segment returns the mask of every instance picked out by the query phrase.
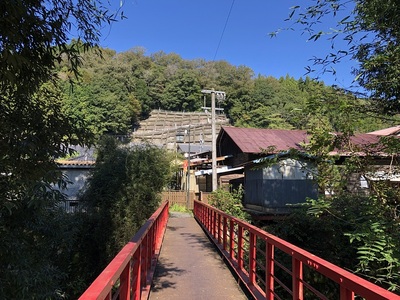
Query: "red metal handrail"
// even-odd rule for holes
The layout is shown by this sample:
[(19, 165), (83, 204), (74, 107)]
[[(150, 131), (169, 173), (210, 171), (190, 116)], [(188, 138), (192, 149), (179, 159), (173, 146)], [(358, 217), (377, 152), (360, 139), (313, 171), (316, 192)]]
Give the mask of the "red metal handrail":
[(147, 299), (152, 279), (162, 242), (168, 219), (169, 207), (169, 202), (164, 202), (139, 230), (127, 245), (126, 244), (123, 248), (96, 279), (82, 295), (79, 299), (83, 300), (102, 299), (133, 299), (138, 300), (142, 298)]
[[(195, 200), (194, 205), (194, 214), (196, 218), (216, 245), (255, 299), (316, 299), (330, 299), (331, 295), (326, 295), (318, 289), (316, 282), (309, 282), (311, 277), (325, 278), (324, 285), (326, 281), (337, 289), (336, 298), (344, 300), (353, 300), (357, 295), (366, 299), (377, 300), (384, 299), (399, 300), (400, 296), (390, 292), (339, 267), (254, 226), (227, 214), (211, 206)], [(311, 274), (310, 278), (306, 277)]]

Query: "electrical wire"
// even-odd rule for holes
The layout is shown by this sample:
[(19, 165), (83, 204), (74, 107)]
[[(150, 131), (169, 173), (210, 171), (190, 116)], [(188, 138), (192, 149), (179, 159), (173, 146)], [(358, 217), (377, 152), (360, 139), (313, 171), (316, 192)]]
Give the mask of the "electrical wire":
[(213, 61), (215, 61), (215, 59), (219, 50), (220, 46), (221, 43), (227, 26), (232, 10), (235, 2), (235, 0), (233, 0), (231, 6), (226, 20), (224, 26), (222, 33), (220, 37), (220, 39), (213, 58)]

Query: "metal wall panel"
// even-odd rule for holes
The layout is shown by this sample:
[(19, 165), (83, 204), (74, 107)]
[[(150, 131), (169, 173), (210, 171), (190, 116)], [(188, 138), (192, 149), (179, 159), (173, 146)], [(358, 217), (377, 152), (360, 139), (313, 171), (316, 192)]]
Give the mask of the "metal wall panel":
[(292, 204), (303, 203), (307, 197), (316, 198), (318, 194), (318, 190), (314, 181), (310, 180), (293, 180), (271, 179), (246, 179), (245, 190), (245, 203), (262, 207), (266, 211), (275, 211), (279, 213), (285, 212), (289, 210), (288, 204)]

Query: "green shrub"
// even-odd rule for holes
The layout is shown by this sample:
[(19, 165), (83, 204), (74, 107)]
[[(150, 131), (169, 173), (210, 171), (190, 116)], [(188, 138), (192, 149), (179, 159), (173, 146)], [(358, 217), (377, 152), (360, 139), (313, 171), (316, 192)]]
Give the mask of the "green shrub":
[(250, 221), (250, 215), (246, 212), (243, 209), (242, 201), (244, 192), (241, 184), (238, 189), (233, 190), (230, 192), (224, 189), (218, 189), (211, 193), (209, 200), (209, 204), (235, 217), (246, 221)]

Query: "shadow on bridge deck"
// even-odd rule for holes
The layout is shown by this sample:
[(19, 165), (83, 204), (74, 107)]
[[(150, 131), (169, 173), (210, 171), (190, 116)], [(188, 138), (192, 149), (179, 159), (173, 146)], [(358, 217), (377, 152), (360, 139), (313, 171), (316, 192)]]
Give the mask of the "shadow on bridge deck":
[(219, 254), (217, 249), (212, 244), (194, 218), (188, 214), (180, 213), (171, 213), (158, 262), (149, 298), (150, 300), (161, 299), (205, 299), (209, 300), (218, 299), (248, 299), (241, 289), (239, 285)]

